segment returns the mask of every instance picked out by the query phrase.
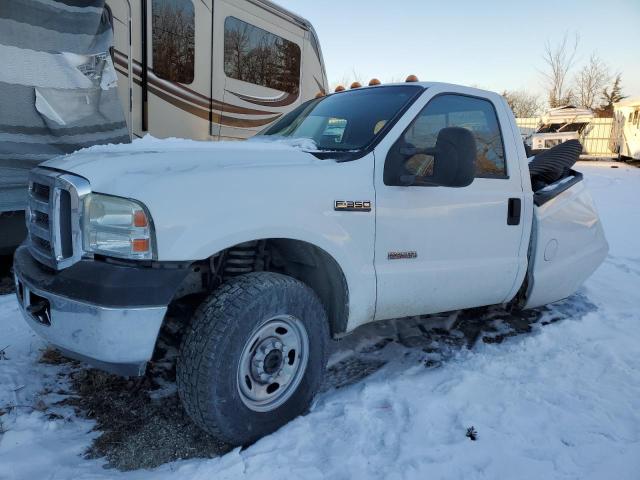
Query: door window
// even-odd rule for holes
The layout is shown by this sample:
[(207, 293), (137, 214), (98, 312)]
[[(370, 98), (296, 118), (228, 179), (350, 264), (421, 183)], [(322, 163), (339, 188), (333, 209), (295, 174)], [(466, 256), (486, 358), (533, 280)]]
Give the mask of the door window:
[[(477, 150), (476, 167), (476, 177), (487, 178), (507, 178), (503, 141), (496, 112), (492, 103), (485, 99), (453, 94), (438, 95), (428, 103), (394, 146), (391, 151), (409, 151), (413, 148), (421, 150), (435, 147), (439, 132), (445, 127), (462, 127), (471, 131), (475, 138)], [(419, 153), (407, 158), (391, 154), (386, 163), (392, 162), (397, 165), (386, 165), (385, 174), (397, 176), (399, 168), (404, 168), (404, 174), (428, 177), (433, 174), (433, 156)]]
[(195, 51), (195, 15), (194, 6), (191, 0), (152, 0), (152, 40), (153, 70), (158, 77), (174, 82), (189, 84), (194, 81)]
[(289, 93), (297, 95), (299, 91), (301, 56), (300, 47), (295, 43), (233, 17), (227, 17), (225, 21), (224, 44), (224, 70), (227, 77)]

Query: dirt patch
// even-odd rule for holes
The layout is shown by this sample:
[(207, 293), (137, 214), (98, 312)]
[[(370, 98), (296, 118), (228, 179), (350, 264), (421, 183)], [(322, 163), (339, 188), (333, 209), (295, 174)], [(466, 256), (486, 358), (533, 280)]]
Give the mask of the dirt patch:
[(74, 366), (78, 366), (81, 364), (74, 360), (69, 359), (61, 354), (59, 351), (53, 348), (46, 348), (42, 353), (39, 359), (39, 362), (44, 364), (51, 365), (57, 365), (70, 364)]
[(128, 379), (92, 369), (75, 370), (71, 375), (70, 382), (74, 395), (60, 403), (73, 406), (79, 416), (95, 420), (97, 430), (101, 432), (86, 453), (87, 458), (106, 458), (109, 467), (125, 471), (139, 469), (150, 469), (175, 460), (195, 458), (213, 458), (229, 451), (230, 447), (205, 433), (192, 423), (184, 411), (172, 386), (176, 378), (173, 368), (167, 369), (165, 363), (153, 363), (144, 377)]

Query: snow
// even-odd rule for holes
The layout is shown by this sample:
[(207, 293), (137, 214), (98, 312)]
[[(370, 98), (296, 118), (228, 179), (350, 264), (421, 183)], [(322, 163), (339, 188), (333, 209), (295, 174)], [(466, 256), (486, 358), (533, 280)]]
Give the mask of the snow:
[[(71, 411), (60, 410), (65, 419), (49, 419), (47, 412), (17, 407), (0, 417), (5, 433), (0, 435), (0, 479), (191, 479), (297, 478), (366, 479), (384, 478), (511, 479), (638, 479), (640, 466), (640, 217), (640, 169), (618, 164), (589, 162), (579, 164), (599, 208), (611, 248), (609, 257), (578, 294), (550, 311), (563, 309), (568, 318), (498, 344), (478, 344), (472, 349), (459, 351), (437, 368), (425, 368), (419, 354), (392, 344), (382, 351), (391, 361), (372, 375), (351, 386), (321, 394), (309, 414), (299, 418), (245, 450), (237, 449), (219, 458), (175, 462), (151, 471), (120, 472), (102, 469), (104, 461), (84, 459), (81, 454), (93, 439), (92, 422), (75, 417)], [(7, 360), (0, 359), (0, 410), (10, 405), (34, 405), (40, 399), (49, 404), (56, 393), (41, 394), (51, 389), (63, 367), (37, 363), (41, 343), (22, 322), (12, 295), (0, 298), (0, 350), (6, 345)], [(478, 431), (477, 442), (464, 437), (470, 425)]]
[(311, 139), (304, 138), (266, 137), (253, 137), (248, 141), (223, 141), (213, 142), (171, 137), (160, 139), (148, 134), (143, 137), (134, 140), (130, 143), (120, 144), (106, 144), (96, 145), (79, 150), (69, 155), (104, 153), (114, 154), (123, 153), (148, 152), (159, 150), (164, 151), (182, 151), (187, 150), (210, 151), (225, 151), (230, 149), (243, 150), (288, 150), (317, 151), (317, 144)]

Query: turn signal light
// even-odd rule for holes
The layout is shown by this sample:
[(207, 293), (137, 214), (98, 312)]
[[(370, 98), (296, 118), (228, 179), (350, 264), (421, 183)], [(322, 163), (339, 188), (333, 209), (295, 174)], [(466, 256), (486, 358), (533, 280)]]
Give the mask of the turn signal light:
[(133, 219), (133, 223), (135, 227), (139, 227), (143, 228), (148, 226), (148, 221), (145, 213), (141, 210), (138, 210), (134, 212)]
[(150, 248), (150, 243), (149, 239), (133, 239), (132, 242), (132, 251), (136, 253), (141, 253), (148, 252)]

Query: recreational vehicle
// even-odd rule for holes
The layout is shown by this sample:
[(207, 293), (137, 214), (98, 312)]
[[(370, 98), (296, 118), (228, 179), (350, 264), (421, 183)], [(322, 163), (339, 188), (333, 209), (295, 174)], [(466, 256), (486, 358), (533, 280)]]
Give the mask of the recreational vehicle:
[(202, 140), (243, 139), (250, 137), (304, 101), (327, 91), (327, 80), (319, 42), (312, 25), (306, 20), (266, 0), (107, 0), (106, 4), (111, 14), (114, 33), (113, 61), (118, 74), (118, 87), (130, 131), (135, 138), (149, 133), (157, 137), (182, 137)]
[(640, 160), (640, 97), (636, 97), (623, 100), (614, 104), (614, 128), (612, 136), (617, 153), (624, 159)]
[(533, 152), (537, 152), (551, 148), (561, 143), (571, 140), (579, 140), (583, 142), (585, 137), (589, 132), (589, 124), (595, 116), (590, 109), (579, 108), (569, 105), (551, 109), (542, 117), (539, 125), (535, 133), (531, 136), (530, 145)]

